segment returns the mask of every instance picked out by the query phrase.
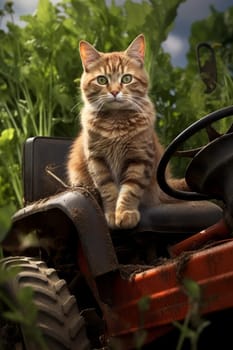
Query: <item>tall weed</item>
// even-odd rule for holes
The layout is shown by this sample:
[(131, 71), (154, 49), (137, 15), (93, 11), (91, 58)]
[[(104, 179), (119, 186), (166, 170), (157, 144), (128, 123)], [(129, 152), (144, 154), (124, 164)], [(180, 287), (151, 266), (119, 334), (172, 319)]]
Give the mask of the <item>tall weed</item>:
[[(124, 5), (118, 7), (113, 0), (108, 7), (105, 1), (83, 0), (72, 1), (64, 0), (54, 7), (48, 0), (40, 0), (35, 14), (21, 16), (26, 25), (22, 28), (14, 24), (14, 16), (12, 3), (3, 9), (2, 14), (5, 12), (11, 20), (8, 24), (7, 31), (0, 30), (0, 57), (1, 61), (0, 74), (0, 132), (1, 138), (0, 181), (6, 184), (0, 191), (0, 206), (7, 205), (13, 201), (15, 207), (22, 207), (21, 162), (22, 144), (29, 136), (75, 136), (78, 128), (77, 115), (81, 104), (77, 87), (77, 80), (81, 75), (82, 69), (78, 51), (78, 40), (86, 39), (95, 44), (101, 51), (121, 50), (126, 47), (133, 38), (141, 32), (146, 32), (148, 47), (148, 68), (151, 73), (152, 81), (156, 79), (153, 72), (158, 71), (159, 60), (163, 61), (163, 57), (168, 57), (159, 49), (161, 42), (165, 39), (176, 16), (176, 10), (182, 0), (167, 1), (162, 5), (155, 1), (144, 1), (137, 3), (131, 0), (127, 0)], [(167, 69), (170, 64), (168, 58), (166, 67), (160, 74), (160, 83), (156, 85), (156, 91), (163, 85), (162, 81), (167, 80)], [(158, 59), (154, 59), (153, 55), (154, 49), (158, 50)], [(160, 8), (159, 22), (154, 21)], [(152, 95), (156, 97), (154, 91)]]

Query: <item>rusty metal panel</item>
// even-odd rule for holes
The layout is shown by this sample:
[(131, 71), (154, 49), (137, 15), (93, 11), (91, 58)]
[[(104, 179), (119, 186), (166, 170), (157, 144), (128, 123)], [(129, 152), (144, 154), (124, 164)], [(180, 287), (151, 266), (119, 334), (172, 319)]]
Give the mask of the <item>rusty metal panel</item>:
[(207, 314), (233, 307), (233, 274), (232, 270), (233, 250), (233, 243), (230, 238), (229, 241), (213, 247), (190, 253), (189, 256), (183, 255), (175, 259), (170, 259), (165, 263), (157, 267), (146, 270), (142, 272), (133, 274), (129, 279), (116, 278), (113, 284), (112, 307), (103, 307), (103, 311), (108, 325), (108, 333), (110, 337), (121, 339), (123, 344), (127, 344), (127, 349), (132, 348), (133, 335), (140, 328), (142, 315), (139, 309), (139, 303), (142, 298), (146, 297), (150, 299), (149, 309), (143, 313), (143, 327), (147, 330), (148, 336), (147, 340), (155, 339), (168, 330), (174, 321), (180, 320), (184, 319), (189, 308), (189, 298), (183, 287), (182, 282), (183, 278), (188, 278), (199, 283), (201, 294), (199, 305), (201, 314)]

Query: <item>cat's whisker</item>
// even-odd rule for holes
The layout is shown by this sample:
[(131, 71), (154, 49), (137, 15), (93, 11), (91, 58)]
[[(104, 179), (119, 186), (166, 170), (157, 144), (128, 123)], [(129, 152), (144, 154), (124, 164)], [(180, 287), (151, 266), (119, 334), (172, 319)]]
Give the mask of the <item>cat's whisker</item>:
[(101, 98), (97, 100), (95, 104), (95, 108), (96, 112), (97, 112), (101, 111), (105, 103), (105, 99), (103, 98)]
[(106, 99), (106, 94), (101, 94), (103, 95), (92, 96), (88, 98), (90, 102), (94, 102), (100, 99)]
[(104, 102), (103, 102), (99, 104), (97, 110), (97, 112), (101, 111), (103, 106), (104, 106)]
[(148, 104), (148, 99), (146, 97), (140, 96), (136, 96), (138, 97), (132, 97), (133, 101), (137, 104), (138, 107), (142, 108), (143, 111), (144, 109), (145, 104)]
[[(128, 96), (128, 100), (127, 98), (128, 102), (129, 102), (135, 107), (136, 107), (137, 112), (142, 113), (144, 112), (144, 108), (143, 108), (144, 106), (140, 104), (139, 100), (140, 100), (137, 96), (137, 98), (132, 96)], [(143, 99), (145, 103), (146, 99), (145, 98), (141, 98), (142, 101)]]
[[(145, 104), (148, 101), (146, 97), (140, 96), (135, 97), (128, 94), (126, 95), (122, 95), (121, 101), (117, 101), (119, 102), (123, 105), (127, 104), (132, 106), (132, 109), (137, 111), (139, 113), (143, 113)], [(89, 102), (94, 108), (94, 109), (98, 112), (103, 109), (104, 105), (108, 103), (114, 102), (108, 95), (104, 94), (88, 98)]]
[(74, 105), (71, 109), (72, 114), (74, 112), (79, 112), (81, 108), (80, 107), (84, 104), (80, 101), (78, 101), (78, 102), (74, 104)]
[(100, 95), (95, 97), (89, 98), (89, 103), (95, 108), (97, 112), (101, 110), (103, 106), (106, 102), (106, 95)]

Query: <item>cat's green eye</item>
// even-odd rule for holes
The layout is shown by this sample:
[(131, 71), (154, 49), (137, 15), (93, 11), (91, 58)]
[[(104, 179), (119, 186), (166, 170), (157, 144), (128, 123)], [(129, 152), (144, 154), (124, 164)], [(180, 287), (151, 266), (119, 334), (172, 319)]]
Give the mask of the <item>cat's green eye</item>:
[(121, 82), (125, 84), (129, 84), (132, 80), (132, 78), (133, 78), (131, 74), (126, 74), (122, 76), (121, 81)]
[(108, 82), (108, 80), (106, 76), (102, 75), (101, 75), (97, 77), (97, 80), (98, 84), (102, 85), (106, 85)]

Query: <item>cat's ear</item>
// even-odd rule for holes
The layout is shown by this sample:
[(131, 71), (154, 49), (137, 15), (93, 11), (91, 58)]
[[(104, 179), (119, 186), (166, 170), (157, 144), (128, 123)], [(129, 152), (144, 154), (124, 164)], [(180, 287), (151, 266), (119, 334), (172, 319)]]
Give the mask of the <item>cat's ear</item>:
[(88, 67), (93, 63), (100, 58), (101, 55), (100, 54), (92, 45), (87, 42), (83, 40), (81, 42), (80, 40), (79, 48), (80, 56), (82, 61), (83, 67), (86, 70), (88, 70)]
[(143, 63), (144, 63), (145, 51), (145, 38), (143, 34), (141, 34), (137, 36), (129, 46), (126, 51), (125, 51), (127, 55), (141, 61)]

